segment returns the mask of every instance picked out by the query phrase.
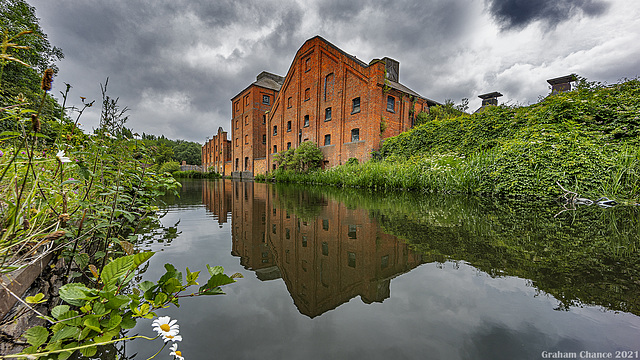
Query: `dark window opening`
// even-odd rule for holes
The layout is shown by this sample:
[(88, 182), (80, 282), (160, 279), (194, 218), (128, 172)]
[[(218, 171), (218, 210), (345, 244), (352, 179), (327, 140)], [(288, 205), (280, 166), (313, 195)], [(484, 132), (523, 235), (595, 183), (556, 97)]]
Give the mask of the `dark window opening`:
[(351, 141), (353, 142), (358, 141), (360, 140), (359, 135), (359, 129), (357, 128), (351, 130)]
[(360, 99), (359, 97), (352, 99), (352, 110), (351, 114), (357, 113), (360, 112)]
[(274, 126), (273, 129), (273, 136), (276, 136), (277, 134), (277, 126)]
[(331, 136), (330, 134), (326, 134), (324, 138), (324, 145), (326, 146), (331, 144)]
[(325, 109), (325, 121), (330, 121), (332, 117), (332, 111), (331, 107), (329, 107)]
[(304, 127), (308, 127), (309, 125), (309, 115), (305, 115), (304, 118)]
[(263, 95), (263, 101), (262, 99), (263, 104), (265, 104), (269, 105), (270, 103), (270, 97), (267, 95)]
[(395, 98), (392, 96), (388, 96), (387, 99), (387, 111), (394, 112), (395, 112)]
[(288, 121), (287, 124), (287, 132), (290, 132), (292, 130), (292, 126), (291, 121)]

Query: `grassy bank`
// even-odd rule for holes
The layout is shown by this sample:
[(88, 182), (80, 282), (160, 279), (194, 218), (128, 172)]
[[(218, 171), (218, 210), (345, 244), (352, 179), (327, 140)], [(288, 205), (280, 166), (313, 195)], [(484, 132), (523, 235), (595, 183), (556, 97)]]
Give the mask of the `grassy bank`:
[(637, 136), (640, 132), (640, 81), (636, 79), (609, 86), (581, 81), (576, 90), (550, 96), (533, 105), (522, 107), (499, 106), (488, 108), (479, 113), (436, 118), (398, 136), (385, 140), (378, 155), (379, 160), (356, 165), (343, 165), (324, 171), (305, 174), (278, 170), (258, 179), (281, 182), (299, 182), (381, 189), (407, 189), (437, 192), (488, 194), (505, 196), (549, 197), (565, 193), (558, 185), (582, 195), (594, 197), (605, 196), (627, 199), (637, 199), (640, 191), (640, 149)]

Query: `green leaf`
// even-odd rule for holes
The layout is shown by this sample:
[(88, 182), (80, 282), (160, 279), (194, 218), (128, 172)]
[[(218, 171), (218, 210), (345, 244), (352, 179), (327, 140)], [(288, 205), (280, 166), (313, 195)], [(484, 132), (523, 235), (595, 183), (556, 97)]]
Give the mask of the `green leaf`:
[(33, 296), (27, 296), (25, 300), (27, 303), (32, 304), (38, 304), (42, 302), (43, 302), (47, 301), (42, 299), (44, 299), (44, 295), (43, 293), (39, 293)]
[(54, 342), (68, 338), (70, 338), (74, 337), (78, 334), (80, 333), (80, 329), (74, 326), (67, 326), (62, 329), (54, 334), (51, 339), (50, 342)]
[(119, 278), (124, 277), (130, 270), (133, 264), (133, 256), (124, 256), (113, 260), (104, 267), (100, 276), (106, 290), (112, 289), (116, 287), (117, 282)]
[(88, 265), (89, 261), (89, 255), (85, 253), (78, 253), (74, 258), (75, 262), (77, 263), (80, 269), (83, 269)]
[(167, 293), (172, 293), (177, 292), (182, 290), (182, 285), (178, 279), (174, 278), (171, 278), (162, 284), (162, 290)]
[(83, 323), (86, 327), (99, 333), (103, 332), (102, 331), (99, 321), (97, 316), (88, 316), (84, 321)]
[(105, 327), (107, 330), (111, 330), (115, 328), (119, 325), (120, 325), (122, 321), (122, 317), (119, 314), (112, 312), (111, 316), (108, 322)]
[(140, 290), (144, 293), (155, 286), (155, 285), (153, 282), (149, 281), (142, 281), (138, 286)]
[(76, 306), (83, 306), (86, 300), (91, 300), (97, 298), (94, 296), (89, 296), (93, 291), (85, 286), (85, 285), (77, 283), (72, 283), (62, 286), (59, 290), (59, 295), (61, 299), (70, 304)]
[(222, 266), (217, 266), (211, 267), (211, 266), (207, 264), (206, 266), (209, 273), (212, 276), (220, 274), (222, 274), (224, 270)]
[(122, 320), (121, 324), (120, 324), (123, 329), (131, 329), (136, 326), (137, 321), (130, 316), (125, 316)]
[(188, 267), (186, 268), (187, 274), (187, 286), (196, 285), (198, 285), (199, 284), (195, 281), (198, 279), (200, 271), (195, 272), (191, 273)]
[(51, 314), (54, 318), (59, 320), (61, 315), (69, 311), (70, 307), (67, 305), (58, 305), (52, 309)]
[(91, 357), (95, 355), (97, 351), (97, 347), (95, 346), (92, 347), (80, 349), (81, 354), (86, 357)]
[(36, 349), (46, 342), (49, 334), (48, 330), (41, 326), (37, 326), (27, 330), (25, 334), (28, 343)]
[(161, 307), (168, 299), (168, 298), (167, 294), (161, 292), (157, 294), (154, 300), (154, 306), (157, 307)]
[[(58, 320), (67, 325), (78, 326), (82, 325), (82, 318), (78, 317), (78, 312), (76, 311), (67, 311), (59, 315)], [(65, 306), (67, 305), (63, 305), (61, 306)]]
[(96, 315), (100, 317), (108, 313), (109, 312), (104, 304), (100, 302), (96, 302), (93, 307), (93, 313)]

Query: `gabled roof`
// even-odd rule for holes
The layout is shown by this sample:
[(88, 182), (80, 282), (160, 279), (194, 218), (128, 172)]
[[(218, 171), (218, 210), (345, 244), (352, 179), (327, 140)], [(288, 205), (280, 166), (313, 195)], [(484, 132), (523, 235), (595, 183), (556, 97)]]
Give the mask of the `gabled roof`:
[(232, 98), (231, 97), (231, 101), (232, 101), (252, 86), (256, 86), (276, 91), (279, 91), (282, 86), (284, 78), (278, 75), (273, 74), (266, 71), (262, 71), (256, 78), (256, 81), (251, 84), (245, 88)]

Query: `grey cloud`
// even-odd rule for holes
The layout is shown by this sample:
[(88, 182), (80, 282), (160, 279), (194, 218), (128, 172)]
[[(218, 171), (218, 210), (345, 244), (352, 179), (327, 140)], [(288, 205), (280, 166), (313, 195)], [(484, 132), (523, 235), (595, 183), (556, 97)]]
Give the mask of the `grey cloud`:
[(500, 25), (503, 30), (510, 30), (523, 28), (536, 21), (542, 21), (547, 23), (550, 27), (554, 27), (558, 24), (582, 13), (588, 16), (599, 16), (604, 14), (610, 5), (602, 0), (538, 0), (534, 1), (528, 0), (488, 0), (487, 3), (489, 11), (495, 19)]

